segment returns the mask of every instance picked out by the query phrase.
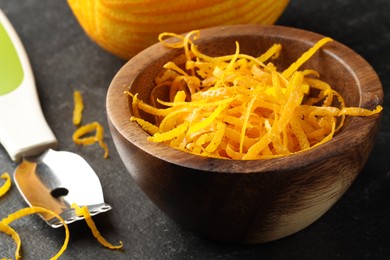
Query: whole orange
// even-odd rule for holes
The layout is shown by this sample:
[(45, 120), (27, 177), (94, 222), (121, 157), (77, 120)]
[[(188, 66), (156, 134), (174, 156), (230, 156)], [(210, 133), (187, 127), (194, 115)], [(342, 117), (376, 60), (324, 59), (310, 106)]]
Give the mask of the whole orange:
[(163, 32), (183, 33), (192, 30), (221, 25), (254, 23), (261, 24), (273, 24), (283, 12), (289, 1), (283, 0), (169, 0), (68, 0), (69, 5), (81, 26), (91, 39), (108, 51), (124, 59), (128, 59), (157, 41), (158, 35)]

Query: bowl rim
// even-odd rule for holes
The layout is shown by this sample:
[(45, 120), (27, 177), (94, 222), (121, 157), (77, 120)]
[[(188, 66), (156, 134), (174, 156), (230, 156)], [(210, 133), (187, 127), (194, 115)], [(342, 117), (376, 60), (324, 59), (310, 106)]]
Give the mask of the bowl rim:
[[(328, 142), (308, 150), (277, 158), (261, 160), (239, 160), (212, 158), (193, 154), (178, 150), (161, 143), (154, 143), (147, 141), (148, 134), (135, 122), (131, 122), (128, 98), (124, 95), (124, 91), (128, 89), (136, 78), (138, 73), (147, 65), (149, 54), (153, 53), (155, 58), (159, 58), (166, 49), (161, 43), (156, 43), (136, 55), (122, 66), (114, 77), (108, 89), (106, 100), (106, 107), (109, 124), (126, 140), (145, 152), (164, 161), (187, 168), (210, 172), (243, 173), (256, 173), (277, 171), (303, 167), (314, 162), (322, 161), (329, 157), (336, 156), (342, 152), (344, 147), (359, 146), (361, 138), (368, 134), (379, 121), (381, 113), (370, 117), (353, 117), (345, 128), (337, 134)], [(360, 93), (359, 107), (370, 108), (383, 104), (383, 90), (379, 77), (369, 63), (361, 56), (340, 42), (335, 40), (321, 49), (327, 54), (332, 56), (346, 67), (356, 79)], [(263, 35), (286, 38), (293, 40), (309, 42), (313, 44), (325, 36), (309, 31), (296, 28), (277, 25), (266, 25), (248, 24), (242, 25), (218, 26), (200, 30), (201, 37), (214, 36), (226, 36), (233, 30), (237, 36), (247, 35), (255, 30), (257, 35)], [(343, 138), (344, 146), (340, 148), (337, 142)], [(347, 138), (352, 132), (359, 138)], [(120, 75), (126, 72), (129, 75), (125, 78)], [(355, 129), (363, 124), (364, 129)], [(297, 39), (296, 35), (301, 35)]]

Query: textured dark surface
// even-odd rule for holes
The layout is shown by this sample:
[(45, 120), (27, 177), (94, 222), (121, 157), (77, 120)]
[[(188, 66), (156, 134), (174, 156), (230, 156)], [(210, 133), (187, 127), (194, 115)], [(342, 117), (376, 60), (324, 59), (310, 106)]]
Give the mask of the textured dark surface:
[[(372, 154), (363, 170), (346, 194), (332, 209), (316, 222), (304, 230), (284, 239), (264, 244), (248, 246), (219, 243), (201, 239), (183, 230), (157, 209), (139, 189), (126, 171), (115, 150), (110, 134), (106, 131), (105, 138), (110, 150), (110, 159), (103, 161), (101, 150), (96, 146), (79, 148), (70, 141), (74, 128), (71, 122), (74, 90), (81, 90), (85, 100), (84, 122), (100, 121), (108, 132), (105, 110), (105, 97), (107, 88), (112, 78), (124, 62), (106, 52), (90, 41), (76, 22), (65, 1), (31, 0), (18, 1), (0, 0), (0, 7), (10, 19), (24, 44), (33, 68), (42, 106), (47, 119), (60, 142), (60, 149), (77, 152), (88, 160), (99, 176), (105, 193), (105, 199), (114, 209), (94, 218), (102, 234), (113, 243), (122, 240), (124, 244), (124, 251), (111, 251), (100, 246), (91, 235), (84, 222), (75, 223), (70, 226), (71, 238), (68, 248), (61, 259), (390, 259), (390, 162), (390, 151), (388, 147), (390, 140), (389, 86), (390, 82), (390, 21), (389, 17), (390, 5), (388, 0), (355, 1), (351, 0), (334, 0), (324, 1), (292, 0), (278, 24), (305, 29), (329, 36), (343, 43), (363, 56), (375, 69), (383, 84), (385, 95), (385, 106), (381, 128)], [(37, 217), (32, 216), (16, 221), (12, 226), (19, 232), (23, 242), (23, 259), (49, 259), (61, 246), (64, 235), (62, 229), (52, 229)], [(26, 206), (14, 185), (8, 194), (0, 199), (0, 219)], [(0, 232), (0, 257), (13, 257), (15, 246), (11, 238)], [(0, 146), (0, 172), (7, 171), (12, 173), (16, 165), (10, 160), (4, 149)]]

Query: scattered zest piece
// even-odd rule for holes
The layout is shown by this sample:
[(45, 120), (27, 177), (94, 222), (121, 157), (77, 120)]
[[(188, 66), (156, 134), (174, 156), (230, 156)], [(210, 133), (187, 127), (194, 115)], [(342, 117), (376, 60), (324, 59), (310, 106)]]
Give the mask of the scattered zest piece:
[[(96, 122), (92, 122), (92, 123), (84, 125), (80, 127), (73, 133), (73, 137), (72, 138), (74, 142), (78, 145), (91, 145), (95, 143), (98, 143), (104, 150), (104, 158), (108, 158), (108, 148), (106, 144), (103, 139), (104, 137), (104, 130), (100, 123)], [(90, 136), (91, 133), (96, 133), (92, 136)]]
[(118, 249), (122, 249), (123, 245), (122, 241), (119, 241), (119, 245), (115, 246), (110, 243), (101, 235), (96, 226), (86, 206), (81, 207), (81, 209), (78, 205), (74, 204), (72, 206), (75, 210), (76, 215), (81, 216), (83, 216), (88, 226), (91, 230), (93, 235), (97, 239), (100, 244), (110, 249), (116, 250)]
[[(84, 109), (84, 105), (81, 93), (78, 91), (74, 91), (74, 101), (73, 120), (73, 124), (78, 127), (73, 134), (72, 138), (74, 142), (78, 145), (91, 145), (97, 142), (104, 151), (103, 158), (108, 158), (109, 153), (108, 152), (108, 147), (104, 140), (104, 129), (99, 122), (94, 122), (81, 126), (80, 126), (82, 119), (82, 113)], [(91, 136), (89, 134), (93, 133), (95, 131), (95, 136)], [(83, 137), (87, 135), (89, 136)]]
[(73, 123), (75, 126), (79, 126), (82, 120), (82, 113), (84, 109), (84, 105), (81, 93), (78, 91), (74, 91), (74, 95), (73, 93), (74, 98), (74, 102), (73, 119)]
[(50, 210), (40, 207), (31, 206), (33, 207), (25, 208), (21, 209), (11, 214), (5, 218), (0, 221), (0, 230), (13, 238), (17, 245), (17, 248), (15, 254), (15, 258), (18, 259), (20, 258), (20, 253), (21, 241), (19, 236), (16, 231), (9, 226), (12, 222), (21, 218), (28, 215), (44, 212), (53, 215), (60, 220), (63, 225), (65, 229), (65, 238), (64, 242), (62, 246), (55, 256), (52, 257), (53, 260), (58, 259), (63, 253), (66, 249), (69, 241), (69, 230), (67, 225), (61, 216)]
[[(20, 259), (20, 255), (21, 241), (20, 237), (16, 231), (14, 229), (7, 225), (1, 222), (0, 223), (0, 232), (2, 232), (8, 235), (15, 241), (16, 245), (15, 256), (15, 260)], [(4, 259), (6, 258), (2, 258), (2, 260)]]
[(11, 180), (10, 175), (6, 172), (4, 172), (0, 177), (0, 178), (5, 180), (5, 183), (1, 186), (0, 187), (0, 197), (2, 196), (10, 189), (11, 185)]
[[(217, 57), (210, 57), (199, 51), (194, 41), (201, 36), (199, 31), (192, 31), (185, 36), (172, 33), (160, 33), (159, 40), (169, 48), (183, 49), (185, 59), (184, 64), (166, 63), (161, 72), (155, 79), (155, 86), (151, 93), (150, 105), (137, 98), (137, 93), (126, 92), (132, 99), (131, 105), (133, 113), (132, 121), (136, 122), (151, 135), (148, 140), (154, 142), (161, 142), (177, 149), (199, 155), (218, 158), (246, 160), (274, 158), (288, 155), (309, 149), (329, 141), (343, 125), (346, 116), (371, 116), (381, 112), (382, 107), (378, 106), (373, 110), (362, 108), (346, 107), (343, 97), (327, 83), (319, 79), (320, 75), (317, 71), (309, 69), (300, 71), (299, 68), (308, 60), (325, 44), (331, 42), (331, 38), (326, 37), (320, 40), (285, 70), (280, 73), (270, 60), (277, 59), (283, 47), (279, 44), (274, 44), (262, 55), (255, 57), (240, 53), (240, 46), (237, 42), (235, 54)], [(145, 121), (140, 115), (141, 111), (155, 116), (155, 123)], [(168, 102), (161, 100), (154, 93), (162, 93), (169, 98)], [(168, 37), (176, 37), (177, 43), (168, 43), (163, 40)]]

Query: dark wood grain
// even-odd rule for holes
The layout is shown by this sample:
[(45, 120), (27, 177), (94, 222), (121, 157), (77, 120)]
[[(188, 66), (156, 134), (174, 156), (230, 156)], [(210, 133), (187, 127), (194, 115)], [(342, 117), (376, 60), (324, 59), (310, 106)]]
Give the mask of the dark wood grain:
[[(122, 92), (129, 89), (134, 93), (139, 93), (140, 99), (148, 100), (154, 78), (164, 63), (177, 57), (180, 51), (168, 49), (158, 44), (145, 50), (124, 65), (112, 81), (107, 96), (107, 110), (110, 129), (117, 149), (128, 171), (148, 197), (165, 213), (186, 228), (206, 238), (243, 243), (257, 243), (278, 239), (294, 233), (306, 227), (323, 215), (346, 191), (363, 167), (371, 151), (379, 124), (380, 116), (349, 118), (344, 128), (330, 142), (308, 151), (277, 159), (244, 161), (213, 159), (194, 155), (173, 149), (162, 144), (148, 142), (146, 133), (135, 123), (130, 121), (129, 99)], [(323, 36), (313, 33), (287, 27), (247, 25), (215, 28), (202, 31), (201, 37), (197, 42), (201, 50), (211, 55), (232, 54), (235, 47), (234, 42), (239, 40), (241, 52), (258, 56), (274, 43), (280, 43), (284, 46), (277, 66), (281, 69), (286, 67)], [(338, 42), (333, 42), (328, 44), (315, 54), (305, 66), (318, 70), (322, 78), (343, 95), (348, 106), (358, 106), (371, 109), (383, 102), (383, 92), (381, 84), (375, 72), (365, 60), (350, 49)]]

